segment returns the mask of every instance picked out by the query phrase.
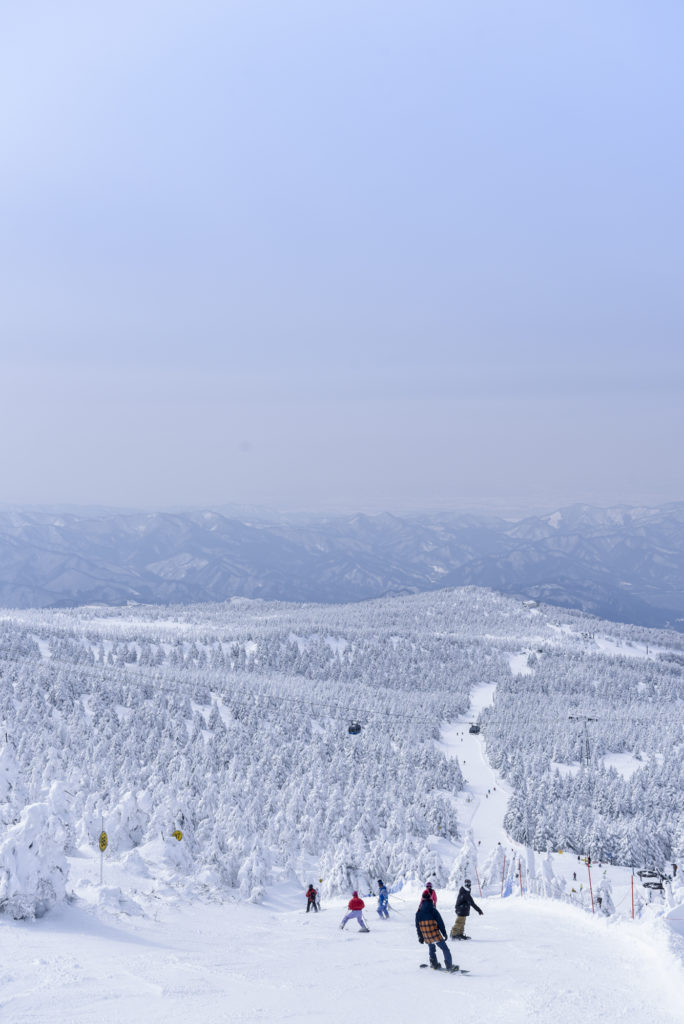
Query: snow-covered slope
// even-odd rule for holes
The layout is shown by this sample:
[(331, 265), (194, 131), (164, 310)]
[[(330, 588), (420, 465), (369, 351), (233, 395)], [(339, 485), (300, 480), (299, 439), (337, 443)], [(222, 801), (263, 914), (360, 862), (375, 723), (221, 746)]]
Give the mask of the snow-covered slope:
[[(642, 909), (634, 922), (624, 914), (592, 915), (587, 907), (529, 895), (525, 851), (508, 840), (502, 828), (501, 780), (487, 764), (482, 739), (461, 728), (447, 727), (438, 742), (449, 758), (458, 753), (470, 768), (470, 778), (458, 812), (462, 831), (482, 838), (481, 843), (501, 842), (513, 866), (523, 863), (523, 896), (517, 879), (502, 898), (498, 875), (486, 883), (486, 859), (478, 846), (472, 863), (486, 893), (481, 897), (477, 882), (473, 892), (485, 916), (468, 919), (469, 942), (451, 942), (454, 961), (472, 973), (441, 976), (417, 968), (426, 961), (424, 946), (418, 945), (413, 921), (421, 887), (409, 884), (394, 887), (389, 921), (376, 918), (374, 897), (366, 895), (367, 936), (351, 927), (338, 931), (346, 903), (340, 897), (324, 900), (320, 914), (305, 914), (303, 890), (288, 880), (271, 887), (262, 904), (187, 900), (177, 890), (141, 871), (142, 861), (130, 858), (107, 865), (107, 885), (99, 887), (97, 856), (87, 856), (79, 862), (78, 896), (36, 923), (16, 923), (0, 917), (0, 940), (7, 954), (0, 976), (0, 1012), (10, 1024), (40, 1024), (47, 1020), (77, 1024), (192, 1022), (212, 1024), (234, 1021), (306, 1021), (389, 1020), (411, 1024), (418, 1018), (446, 1024), (463, 1015), (502, 1024), (550, 1023), (580, 1017), (585, 1024), (625, 1019), (663, 1024), (679, 1023), (684, 995), (684, 890), (678, 890), (680, 902), (668, 911), (661, 899)], [(438, 904), (448, 929), (453, 921), (455, 890), (439, 889)], [(574, 857), (564, 854), (550, 858), (560, 878), (580, 867)], [(487, 703), (492, 694), (484, 687), (475, 694), (474, 706)], [(609, 869), (614, 881), (624, 886), (628, 875), (623, 869)]]
[[(241, 1021), (305, 1022), (390, 1021), (412, 1024), (418, 1019), (444, 1024), (465, 1018), (499, 1024), (580, 1020), (585, 1024), (623, 1020), (656, 1024), (680, 1024), (684, 989), (681, 967), (658, 929), (592, 919), (580, 911), (547, 900), (484, 900), (485, 915), (472, 925), (473, 941), (452, 944), (455, 962), (472, 969), (470, 976), (440, 976), (417, 968), (427, 957), (416, 939), (413, 919), (418, 894), (416, 890), (391, 899), (396, 911), (386, 923), (370, 917), (370, 935), (338, 930), (343, 908), (339, 901), (326, 905), (323, 914), (307, 916), (286, 894), (275, 895), (260, 907), (240, 905), (163, 907), (154, 917), (119, 919), (68, 907), (39, 924), (9, 930), (0, 922), (0, 940), (6, 953), (0, 972), (0, 1011), (7, 1024), (42, 1024), (46, 1021), (111, 1024), (224, 1024)], [(439, 894), (449, 925), (453, 916), (453, 892)]]
[[(619, 627), (469, 589), (344, 607), (284, 606), (242, 601), (220, 606), (4, 613), (0, 626), (0, 723), (7, 738), (0, 754), (0, 812), (5, 829), (0, 855), (0, 940), (7, 951), (0, 981), (1, 1018), (12, 1022), (282, 1020), (386, 1019), (451, 1021), (462, 996), (472, 1016), (500, 1022), (555, 1021), (570, 1009), (584, 1019), (675, 1021), (680, 1010), (684, 891), (678, 877), (660, 893), (636, 884), (632, 921), (632, 866), (670, 868), (667, 858), (682, 860), (682, 641), (679, 635)], [(467, 978), (417, 970), (425, 951), (416, 941), (413, 918), (420, 887), (431, 878), (449, 928), (456, 889), (468, 875), (486, 915), (469, 919), (470, 942), (454, 944), (455, 959), (473, 971)], [(352, 886), (367, 894), (381, 875), (392, 887), (390, 921), (375, 918), (373, 896), (367, 897), (371, 931), (367, 936), (337, 927)], [(586, 761), (586, 734), (567, 713), (599, 708)], [(304, 915), (303, 889), (311, 880), (322, 890), (324, 912)], [(602, 858), (616, 835), (637, 860)], [(619, 772), (612, 766), (620, 753), (644, 767)], [(110, 842), (102, 858), (96, 840), (104, 825)], [(561, 827), (575, 834), (574, 844), (553, 833)], [(361, 733), (349, 735), (349, 718), (360, 721)]]
[[(480, 590), (468, 589), (348, 606), (290, 606), (241, 601), (212, 606), (6, 613), (0, 624), (0, 725), (8, 740), (0, 754), (0, 813), (7, 826), (16, 827), (26, 807), (38, 803), (70, 853), (94, 845), (104, 822), (110, 838), (109, 858), (135, 854), (166, 866), (181, 860), (190, 885), (238, 890), (253, 900), (284, 874), (302, 879), (312, 866), (331, 894), (383, 875), (398, 880), (433, 870), (444, 884), (464, 835), (455, 812), (475, 812), (468, 786), (477, 783), (478, 762), (446, 753), (439, 744), (464, 722), (479, 718), (489, 760), (509, 786), (506, 826), (513, 838), (542, 850), (563, 848), (629, 865), (665, 867), (681, 854), (684, 789), (682, 742), (684, 679), (681, 636), (597, 622), (575, 614), (536, 608)], [(629, 774), (611, 768), (617, 754), (628, 754), (643, 767)], [(504, 810), (501, 788), (486, 796)], [(350, 736), (348, 723), (359, 720), (361, 732)], [(175, 829), (184, 832), (180, 846), (171, 837)]]

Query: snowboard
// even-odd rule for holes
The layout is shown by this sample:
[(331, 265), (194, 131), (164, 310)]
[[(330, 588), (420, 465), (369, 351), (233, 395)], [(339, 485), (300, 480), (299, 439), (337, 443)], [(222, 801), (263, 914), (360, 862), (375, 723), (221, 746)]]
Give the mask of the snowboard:
[[(437, 973), (453, 974), (457, 973), (465, 975), (471, 973), (469, 970), (462, 969), (457, 966), (452, 966), (452, 969), (443, 968), (439, 969)], [(429, 964), (422, 963), (418, 966), (422, 969), (430, 968)]]

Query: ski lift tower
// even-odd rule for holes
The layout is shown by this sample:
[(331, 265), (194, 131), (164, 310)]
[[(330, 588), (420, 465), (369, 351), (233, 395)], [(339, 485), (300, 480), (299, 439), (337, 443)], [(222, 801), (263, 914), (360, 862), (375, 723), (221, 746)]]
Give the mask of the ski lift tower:
[(598, 720), (596, 717), (574, 714), (569, 714), (569, 719), (583, 724), (583, 758), (587, 767), (590, 765), (590, 755), (591, 754), (588, 727), (588, 722), (594, 722)]

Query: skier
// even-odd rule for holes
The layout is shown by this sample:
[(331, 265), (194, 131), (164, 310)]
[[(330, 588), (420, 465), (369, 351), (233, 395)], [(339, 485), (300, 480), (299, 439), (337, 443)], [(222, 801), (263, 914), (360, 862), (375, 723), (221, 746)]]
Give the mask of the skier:
[(380, 917), (389, 918), (388, 899), (388, 892), (387, 888), (382, 880), (378, 880), (378, 903), (377, 912)]
[(356, 919), (360, 926), (360, 931), (365, 932), (369, 931), (363, 918), (362, 912), (365, 906), (364, 900), (360, 899), (356, 890), (352, 894), (352, 898), (348, 904), (348, 913), (343, 919), (340, 925), (340, 929), (343, 930), (347, 922), (352, 919)]
[(436, 950), (437, 945), (443, 953), (446, 970), (453, 970), (451, 954), (446, 941), (447, 932), (442, 918), (434, 904), (430, 893), (427, 888), (422, 894), (421, 903), (415, 917), (416, 929), (419, 943), (428, 943), (428, 950), (430, 966), (434, 969), (441, 969), (441, 964), (437, 961)]
[(313, 883), (310, 883), (306, 893), (307, 903), (306, 911), (308, 914), (311, 909), (318, 913), (318, 909), (317, 901), (318, 891), (314, 888)]
[(471, 937), (464, 935), (466, 919), (469, 915), (471, 907), (477, 911), (480, 916), (484, 913), (475, 903), (470, 892), (472, 883), (470, 879), (465, 879), (464, 884), (460, 889), (457, 898), (455, 909), (457, 917), (450, 934), (452, 939), (467, 939)]
[(435, 906), (437, 905), (437, 894), (430, 882), (428, 882), (425, 888), (428, 892)]

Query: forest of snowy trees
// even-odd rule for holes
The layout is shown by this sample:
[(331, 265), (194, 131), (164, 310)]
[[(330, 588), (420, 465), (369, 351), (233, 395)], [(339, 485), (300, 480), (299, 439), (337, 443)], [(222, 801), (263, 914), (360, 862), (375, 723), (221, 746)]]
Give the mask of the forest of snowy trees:
[[(671, 860), (679, 843), (684, 805), (684, 656), (670, 652), (647, 658), (586, 652), (581, 658), (559, 649), (544, 649), (528, 658), (529, 673), (506, 677), (499, 683), (495, 705), (484, 716), (490, 761), (513, 785), (515, 792), (504, 824), (513, 838), (542, 850), (562, 847), (584, 851), (592, 856), (631, 866), (654, 864), (661, 866)], [(607, 754), (630, 754), (635, 769), (627, 777), (603, 761)], [(577, 770), (563, 771), (568, 764)]]
[[(464, 784), (458, 761), (446, 758), (436, 745), (442, 723), (465, 720), (471, 688), (482, 682), (497, 683), (496, 698), (481, 720), (490, 759), (515, 788), (505, 824), (514, 838), (545, 850), (559, 845), (626, 863), (661, 865), (682, 849), (684, 800), (682, 713), (684, 706), (684, 642), (679, 635), (605, 623), (570, 612), (536, 607), (473, 588), (344, 606), (283, 605), (239, 600), (219, 605), (4, 612), (0, 621), (0, 817), (10, 837), (0, 849), (0, 904), (21, 899), (21, 884), (11, 885), (8, 864), (29, 842), (32, 827), (50, 836), (51, 879), (65, 874), (64, 856), (96, 843), (103, 818), (110, 837), (109, 856), (136, 856), (151, 843), (160, 843), (161, 855), (201, 886), (237, 889), (243, 898), (258, 900), (275, 875), (306, 881), (314, 864), (329, 893), (377, 877), (391, 879), (432, 874), (444, 882), (453, 866), (443, 861), (444, 839), (459, 847), (454, 798)], [(642, 766), (628, 778), (603, 765), (604, 754), (629, 752)], [(590, 715), (590, 758), (586, 765), (584, 733), (570, 714)], [(362, 724), (359, 736), (347, 732), (351, 720)], [(167, 839), (178, 828), (183, 843)]]

